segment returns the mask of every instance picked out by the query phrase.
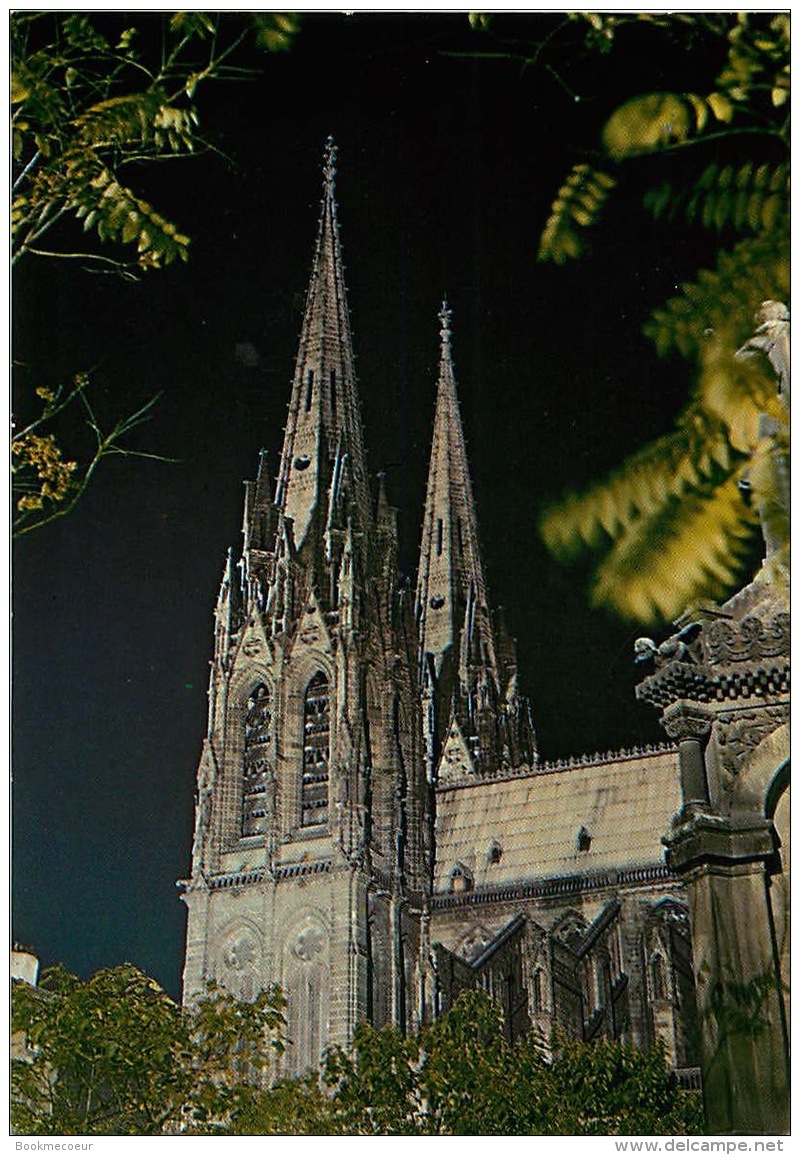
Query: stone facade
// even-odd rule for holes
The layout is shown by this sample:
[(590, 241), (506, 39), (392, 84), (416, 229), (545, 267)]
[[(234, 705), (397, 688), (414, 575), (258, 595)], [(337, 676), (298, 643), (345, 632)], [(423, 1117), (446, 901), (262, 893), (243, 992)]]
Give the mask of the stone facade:
[[(463, 988), (483, 986), (502, 1004), (509, 1038), (536, 1026), (547, 1036), (554, 1025), (583, 1039), (620, 1038), (644, 1047), (661, 1037), (676, 1068), (695, 1067), (693, 955), (684, 880), (665, 863), (660, 837), (681, 805), (682, 745), (637, 749), (549, 764), (539, 760), (528, 703), (519, 693), (514, 645), (489, 603), (456, 388), (449, 310), (440, 313), (440, 364), (418, 580), (413, 597), (398, 575), (395, 517), (381, 482), (375, 497), (368, 482), (341, 259), (331, 144), (326, 155), (322, 209), (277, 481), (269, 487), (265, 454), (246, 492), (243, 554), (227, 558), (216, 608), (208, 725), (199, 767), (191, 877), (182, 884), (188, 915), (183, 997), (191, 1002), (212, 978), (247, 999), (272, 980), (281, 983), (288, 998), (289, 1045), (281, 1070), (292, 1075), (317, 1064), (327, 1044), (347, 1043), (361, 1020), (413, 1029), (443, 1011)], [(749, 740), (732, 719), (721, 741), (733, 775), (740, 747)]]
[(686, 622), (678, 634), (650, 652), (650, 667), (638, 688), (639, 696), (660, 710), (664, 729), (679, 742), (682, 797), (667, 836), (667, 862), (685, 880), (694, 940), (693, 968), (695, 973), (708, 1124), (712, 1133), (786, 1133), (789, 1125), (789, 703), (789, 614), (787, 577), (767, 572), (722, 606), (708, 607)]

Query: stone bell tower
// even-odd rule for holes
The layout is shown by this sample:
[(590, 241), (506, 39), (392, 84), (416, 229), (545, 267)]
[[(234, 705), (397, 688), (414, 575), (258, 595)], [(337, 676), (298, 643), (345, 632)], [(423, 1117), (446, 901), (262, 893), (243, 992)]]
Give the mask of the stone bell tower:
[(424, 844), (428, 805), (416, 689), (416, 634), (412, 608), (398, 584), (396, 523), (383, 488), (373, 501), (367, 473), (335, 199), (336, 148), (329, 139), (325, 157), (321, 213), (276, 486), (271, 492), (263, 451), (255, 481), (246, 484), (242, 554), (229, 553), (217, 601), (208, 726), (199, 767), (191, 878), (183, 884), (189, 914), (183, 996), (189, 1002), (213, 979), (246, 999), (276, 980), (287, 995), (288, 1040), (282, 1072), (294, 1075), (317, 1065), (327, 1044), (347, 1044), (359, 1020), (411, 1028), (419, 1022), (426, 996), (420, 954), (421, 911), (431, 865)]

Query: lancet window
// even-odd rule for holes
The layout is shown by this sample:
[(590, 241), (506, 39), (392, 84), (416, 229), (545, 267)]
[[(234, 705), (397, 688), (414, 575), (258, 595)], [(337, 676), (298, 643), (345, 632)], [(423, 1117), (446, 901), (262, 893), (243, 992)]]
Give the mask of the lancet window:
[(272, 746), (272, 717), (270, 709), (270, 697), (268, 687), (262, 683), (253, 690), (247, 701), (244, 719), (244, 756), (241, 825), (242, 836), (262, 834), (266, 828), (266, 808), (268, 777), (271, 770)]
[(301, 794), (301, 826), (307, 827), (325, 824), (328, 820), (328, 805), (330, 742), (330, 695), (328, 679), (319, 671), (311, 680), (306, 690), (304, 708), (303, 757)]

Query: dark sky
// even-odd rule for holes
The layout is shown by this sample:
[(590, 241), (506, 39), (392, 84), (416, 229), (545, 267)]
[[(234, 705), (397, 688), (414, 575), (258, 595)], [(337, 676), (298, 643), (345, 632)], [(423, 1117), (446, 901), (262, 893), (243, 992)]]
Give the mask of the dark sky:
[[(549, 557), (536, 537), (536, 511), (547, 498), (597, 477), (668, 426), (687, 394), (688, 366), (659, 360), (640, 330), (644, 320), (712, 250), (712, 240), (652, 223), (642, 210), (637, 173), (613, 201), (588, 258), (561, 268), (536, 263), (537, 241), (559, 182), (595, 142), (604, 117), (627, 95), (650, 89), (691, 86), (710, 69), (704, 53), (664, 51), (657, 36), (636, 30), (611, 58), (586, 56), (575, 33), (556, 34), (545, 57), (560, 73), (449, 54), (489, 48), (460, 15), (309, 15), (291, 53), (252, 56), (256, 78), (199, 90), (202, 125), (220, 152), (142, 172), (142, 188), (192, 236), (192, 260), (132, 284), (53, 261), (22, 262), (14, 289), (13, 350), (19, 394), (90, 369), (96, 406), (108, 422), (161, 391), (152, 420), (130, 444), (177, 459), (171, 464), (128, 458), (107, 460), (74, 515), (19, 541), (14, 555), (13, 817), (13, 936), (37, 950), (46, 965), (59, 961), (81, 974), (128, 959), (178, 994), (185, 918), (174, 882), (188, 870), (195, 772), (205, 727), (213, 606), (228, 544), (240, 547), (243, 478), (253, 476), (262, 445), (276, 467), (319, 209), (323, 144), (331, 132), (339, 145), (338, 201), (367, 444), (373, 470), (386, 469), (390, 498), (401, 510), (402, 564), (414, 578), (433, 414), (438, 350), (437, 310), (445, 293), (453, 310), (453, 347), (492, 603), (503, 606), (518, 641), (522, 688), (531, 698), (541, 751), (546, 758), (660, 739), (654, 717), (633, 699), (632, 639), (641, 632), (588, 609), (583, 571), (566, 570)], [(562, 16), (506, 17), (508, 33), (534, 43), (561, 24)]]

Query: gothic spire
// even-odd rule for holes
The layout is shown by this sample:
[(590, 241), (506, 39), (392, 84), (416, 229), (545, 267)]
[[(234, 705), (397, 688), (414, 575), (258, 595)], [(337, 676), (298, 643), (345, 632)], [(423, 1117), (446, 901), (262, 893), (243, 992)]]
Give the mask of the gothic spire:
[(440, 312), (440, 358), (437, 396), (417, 590), (417, 610), (420, 632), (420, 661), (432, 659), (437, 676), (447, 651), (457, 666), (459, 680), (466, 683), (468, 666), (483, 665), (496, 685), (500, 686), (477, 531), (477, 522), (453, 367), (451, 344), (451, 312), (445, 301)]
[(354, 360), (335, 197), (336, 146), (329, 136), (326, 146), (323, 169), (323, 196), (317, 237), (296, 363), (276, 493), (276, 504), (294, 524), (294, 542), (299, 549), (306, 536), (316, 507), (327, 498), (334, 459), (346, 460), (350, 495), (354, 500), (362, 526), (369, 526), (370, 509), (360, 412), (356, 389)]
[(421, 688), (426, 708), (423, 715), (429, 777), (434, 782), (453, 765), (466, 766), (472, 773), (493, 774), (506, 767), (530, 764), (535, 757), (535, 742), (527, 702), (517, 696), (514, 645), (501, 637), (502, 646), (499, 650), (487, 596), (477, 530), (477, 521), (453, 366), (451, 342), (451, 313), (445, 301), (440, 312), (440, 358), (436, 406), (416, 598)]

